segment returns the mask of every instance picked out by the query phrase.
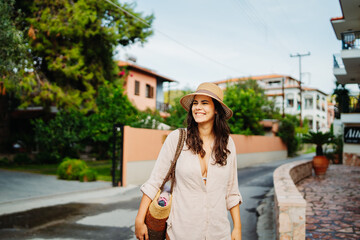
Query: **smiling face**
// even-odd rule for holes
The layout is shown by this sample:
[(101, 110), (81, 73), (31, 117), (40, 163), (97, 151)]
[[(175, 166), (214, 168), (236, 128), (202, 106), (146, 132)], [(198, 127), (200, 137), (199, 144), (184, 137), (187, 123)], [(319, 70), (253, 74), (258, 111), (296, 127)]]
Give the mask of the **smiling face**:
[(211, 123), (213, 124), (215, 117), (216, 112), (214, 103), (211, 97), (200, 95), (196, 95), (194, 98), (192, 108), (192, 114), (195, 121), (199, 124), (207, 123)]

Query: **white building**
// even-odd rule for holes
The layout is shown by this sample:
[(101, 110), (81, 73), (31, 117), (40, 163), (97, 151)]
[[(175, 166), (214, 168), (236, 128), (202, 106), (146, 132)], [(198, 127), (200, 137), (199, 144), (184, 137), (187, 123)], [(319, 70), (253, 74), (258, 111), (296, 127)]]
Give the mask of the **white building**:
[[(360, 0), (354, 0), (350, 1), (346, 0), (339, 0), (343, 16), (330, 19), (336, 37), (339, 41), (339, 45), (340, 53), (334, 55), (334, 65), (333, 72), (338, 82), (343, 85), (352, 84), (357, 84), (360, 88), (360, 7)], [(350, 108), (348, 113), (341, 113), (340, 119), (336, 120), (337, 126), (339, 126), (340, 132), (343, 136), (344, 145), (343, 152), (343, 164), (355, 166), (360, 166), (360, 106), (359, 99), (357, 99)]]
[[(328, 131), (332, 121), (327, 116), (333, 116), (332, 109), (328, 109), (327, 94), (319, 90), (302, 86), (300, 90), (299, 81), (289, 76), (279, 75), (265, 75), (263, 76), (255, 76), (240, 78), (235, 78), (216, 82), (214, 83), (225, 89), (228, 84), (233, 84), (239, 81), (245, 81), (249, 79), (256, 80), (259, 86), (263, 88), (267, 97), (275, 102), (275, 107), (282, 113), (294, 115), (301, 115), (302, 119), (306, 119), (309, 121), (310, 129), (314, 131)], [(301, 107), (301, 102), (302, 104), (302, 110)], [(327, 112), (330, 111), (330, 114)]]

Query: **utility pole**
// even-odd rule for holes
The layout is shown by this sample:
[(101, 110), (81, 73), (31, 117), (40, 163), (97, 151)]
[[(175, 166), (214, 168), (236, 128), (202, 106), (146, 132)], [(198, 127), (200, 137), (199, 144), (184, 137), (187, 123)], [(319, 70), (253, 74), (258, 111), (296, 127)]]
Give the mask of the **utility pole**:
[(305, 56), (309, 56), (310, 54), (310, 52), (306, 53), (308, 54), (300, 54), (298, 53), (294, 55), (290, 54), (290, 57), (298, 57), (299, 59), (299, 81), (300, 97), (300, 127), (304, 126), (303, 125), (302, 116), (302, 85), (301, 87), (302, 82), (302, 78), (301, 75), (302, 77), (301, 66), (301, 58)]

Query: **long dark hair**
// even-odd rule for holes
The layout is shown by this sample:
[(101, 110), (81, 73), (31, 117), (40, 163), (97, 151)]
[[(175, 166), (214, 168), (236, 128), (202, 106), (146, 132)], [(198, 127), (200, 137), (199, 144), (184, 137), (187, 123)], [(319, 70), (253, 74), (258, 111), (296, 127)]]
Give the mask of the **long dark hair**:
[[(214, 154), (215, 161), (216, 162), (212, 164), (218, 164), (222, 166), (227, 165), (227, 157), (230, 152), (227, 148), (230, 131), (229, 127), (225, 119), (225, 112), (221, 104), (215, 99), (211, 98), (214, 104), (216, 112), (214, 122), (213, 128), (213, 132), (215, 136), (215, 142), (212, 154)], [(187, 133), (186, 144), (188, 148), (195, 154), (199, 154), (203, 158), (206, 153), (203, 147), (203, 142), (200, 137), (197, 123), (194, 119), (192, 113), (192, 107), (193, 103), (191, 103), (187, 117)]]

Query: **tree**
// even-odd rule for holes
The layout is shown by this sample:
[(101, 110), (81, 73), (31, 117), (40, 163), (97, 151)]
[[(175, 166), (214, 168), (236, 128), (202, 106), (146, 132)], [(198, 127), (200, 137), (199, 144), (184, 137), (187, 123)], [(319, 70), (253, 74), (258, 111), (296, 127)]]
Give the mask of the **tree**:
[[(0, 2), (0, 79), (5, 81), (7, 84), (5, 85), (11, 85), (10, 83), (14, 83), (15, 80), (18, 80), (19, 70), (22, 69), (25, 63), (26, 55), (26, 48), (25, 44), (23, 40), (22, 32), (16, 28), (15, 24), (19, 19), (15, 17), (14, 6), (15, 0), (4, 0)], [(21, 14), (18, 10), (17, 15)]]
[(350, 100), (349, 91), (349, 90), (345, 88), (345, 86), (336, 82), (336, 87), (334, 90), (333, 94), (336, 95), (335, 100), (337, 104), (338, 111), (339, 115), (341, 113), (349, 113)]
[(299, 119), (295, 116), (291, 115), (286, 115), (286, 117), (280, 121), (279, 129), (277, 134), (287, 146), (287, 155), (290, 157), (294, 156), (299, 147), (299, 138), (297, 137), (296, 130), (296, 126), (300, 123)]
[[(152, 33), (150, 26), (141, 22), (105, 1), (89, 0), (68, 1), (64, 0), (51, 0), (47, 1), (35, 0), (30, 1), (18, 0), (15, 6), (23, 12), (22, 21), (18, 26), (26, 34), (33, 62), (33, 71), (29, 71), (20, 82), (24, 106), (31, 104), (42, 105), (46, 107), (54, 105), (61, 109), (76, 109), (86, 113), (91, 110), (97, 110), (95, 98), (99, 87), (106, 81), (113, 83), (116, 76), (117, 67), (113, 60), (115, 47), (119, 45), (125, 46), (139, 42), (143, 44)], [(111, 1), (137, 16), (142, 18), (151, 25), (153, 19), (153, 15), (145, 16), (133, 11), (134, 5), (125, 3), (120, 4), (115, 0)]]
[(267, 116), (266, 109), (271, 109), (270, 103), (264, 93), (264, 90), (259, 87), (256, 81), (250, 79), (244, 82), (239, 81), (239, 82), (233, 85), (228, 85), (224, 93), (224, 103), (228, 106), (233, 110), (234, 114), (232, 118), (230, 118), (228, 122), (232, 133), (236, 134), (255, 135), (262, 135), (264, 132), (263, 128), (259, 121), (263, 120)]
[(87, 144), (91, 145), (98, 154), (99, 158), (108, 158), (110, 155), (112, 147), (112, 143), (111, 139), (113, 132), (112, 130), (115, 123), (116, 124), (131, 125), (139, 121), (139, 116), (140, 112), (133, 106), (124, 93), (120, 83), (118, 87), (116, 87), (112, 84), (105, 84), (99, 88), (98, 95), (96, 99), (96, 103), (98, 107), (98, 111), (90, 115), (87, 119), (87, 129), (86, 127)]
[(170, 117), (166, 118), (165, 123), (169, 125), (173, 128), (175, 129), (178, 128), (182, 128), (187, 126), (186, 120), (187, 116), (187, 114), (186, 110), (182, 107), (180, 103), (180, 99), (185, 95), (191, 92), (189, 91), (180, 91), (183, 92), (173, 99), (174, 103), (171, 107), (169, 111)]

